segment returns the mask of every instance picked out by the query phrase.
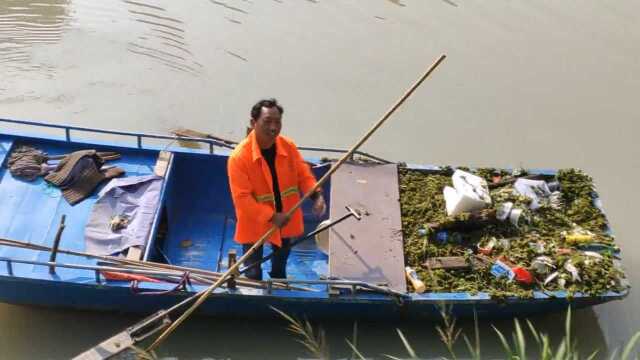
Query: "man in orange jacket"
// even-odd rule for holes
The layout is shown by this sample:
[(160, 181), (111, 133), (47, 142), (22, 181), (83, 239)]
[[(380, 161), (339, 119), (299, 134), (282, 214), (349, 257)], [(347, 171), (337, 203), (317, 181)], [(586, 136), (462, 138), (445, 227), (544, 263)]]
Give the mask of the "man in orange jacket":
[[(279, 229), (268, 239), (274, 252), (284, 246), (271, 260), (270, 278), (286, 278), (286, 264), (289, 253), (290, 238), (302, 235), (304, 230), (302, 210), (298, 208), (289, 218), (285, 214), (301, 199), (300, 194), (308, 192), (314, 187), (316, 180), (301, 155), (293, 141), (281, 135), (283, 108), (275, 99), (260, 100), (251, 110), (251, 130), (247, 136), (233, 151), (228, 160), (228, 175), (237, 221), (235, 235), (235, 240), (242, 245), (244, 253), (275, 224)], [(320, 218), (326, 210), (326, 205), (320, 188), (311, 197), (313, 201), (313, 213)], [(248, 278), (262, 280), (262, 272), (259, 265), (244, 273)], [(261, 246), (245, 263), (251, 264), (260, 260), (264, 254)]]

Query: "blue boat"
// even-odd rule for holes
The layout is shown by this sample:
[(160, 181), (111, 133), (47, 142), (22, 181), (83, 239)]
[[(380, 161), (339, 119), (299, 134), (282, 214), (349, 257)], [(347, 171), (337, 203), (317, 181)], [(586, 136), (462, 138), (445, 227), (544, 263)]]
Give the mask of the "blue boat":
[[(3, 130), (0, 136), (0, 227), (0, 301), (7, 303), (119, 312), (151, 313), (168, 308), (209, 286), (193, 279), (226, 271), (230, 249), (241, 255), (241, 249), (233, 240), (235, 216), (229, 191), (226, 164), (229, 151), (220, 141), (209, 139), (195, 140), (206, 145), (204, 149), (178, 147), (173, 136), (132, 133), (5, 119), (0, 124), (18, 124), (21, 128), (32, 127), (27, 133), (46, 132), (50, 135), (31, 135)], [(240, 277), (236, 289), (219, 287), (198, 310), (201, 314), (230, 317), (277, 317), (271, 307), (313, 318), (405, 319), (438, 318), (442, 304), (450, 306), (454, 316), (461, 317), (503, 317), (520, 316), (564, 310), (568, 306), (581, 308), (624, 298), (629, 290), (592, 296), (580, 294), (569, 296), (565, 291), (537, 292), (529, 299), (514, 298), (494, 299), (487, 293), (411, 293), (355, 279), (335, 279), (328, 276), (329, 258), (311, 242), (307, 242), (293, 249), (288, 263), (289, 283), (268, 279), (259, 284), (243, 285)], [(152, 175), (162, 150), (171, 150), (166, 160), (158, 207), (153, 216), (140, 260), (174, 266), (147, 270), (143, 267), (122, 269), (104, 259), (86, 256), (85, 229), (98, 195), (93, 195), (72, 207), (62, 197), (59, 189), (52, 187), (41, 178), (29, 182), (14, 178), (4, 165), (13, 150), (24, 145), (32, 146), (53, 156), (84, 149), (118, 153), (121, 157), (111, 163), (126, 171), (126, 176)], [(114, 280), (105, 278), (105, 270), (139, 276), (175, 278), (186, 268), (203, 270), (208, 273), (189, 272), (194, 276), (178, 290), (173, 282)], [(313, 219), (309, 203), (303, 207), (306, 230), (314, 229), (322, 219)], [(307, 158), (318, 178), (329, 170), (319, 158)], [(64, 214), (66, 219), (55, 260), (52, 254), (60, 220)], [(119, 142), (77, 140), (81, 135), (120, 137)], [(327, 202), (333, 202), (330, 182), (324, 189)], [(325, 152), (342, 150), (309, 148)], [(434, 167), (412, 166), (417, 169), (434, 169)], [(267, 275), (269, 262), (263, 268)]]

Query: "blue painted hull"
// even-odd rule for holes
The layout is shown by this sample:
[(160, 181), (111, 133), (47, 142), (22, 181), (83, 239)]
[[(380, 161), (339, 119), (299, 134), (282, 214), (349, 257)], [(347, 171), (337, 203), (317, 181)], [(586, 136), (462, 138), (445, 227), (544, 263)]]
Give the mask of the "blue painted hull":
[[(270, 307), (286, 310), (287, 313), (311, 318), (334, 319), (361, 319), (384, 320), (421, 319), (439, 320), (441, 305), (451, 306), (452, 315), (462, 318), (473, 317), (474, 310), (482, 318), (496, 318), (523, 317), (543, 313), (564, 311), (569, 305), (573, 308), (581, 308), (599, 304), (621, 297), (613, 294), (599, 297), (578, 297), (569, 301), (565, 298), (535, 299), (524, 300), (514, 299), (501, 301), (485, 300), (406, 300), (401, 303), (389, 298), (368, 299), (358, 298), (312, 298), (300, 296), (294, 297), (283, 295), (244, 295), (221, 292), (212, 295), (199, 309), (197, 314), (220, 317), (243, 318), (270, 318), (277, 315)], [(64, 283), (7, 277), (0, 277), (0, 301), (7, 303), (124, 313), (149, 314), (172, 306), (190, 295), (185, 292), (159, 296), (134, 294), (129, 287)]]
[[(591, 296), (576, 294), (569, 300), (562, 291), (551, 294), (535, 293), (534, 299), (492, 299), (487, 294), (443, 293), (411, 294), (401, 302), (397, 297), (383, 294), (343, 291), (338, 295), (330, 295), (323, 286), (314, 286), (315, 291), (246, 289), (236, 290), (218, 289), (199, 309), (200, 314), (228, 317), (275, 317), (272, 306), (288, 312), (313, 318), (398, 319), (439, 319), (440, 307), (444, 304), (452, 307), (453, 316), (472, 317), (475, 311), (481, 317), (504, 317), (523, 316), (564, 310), (568, 305), (579, 308), (624, 298), (628, 292)], [(183, 266), (221, 272), (226, 270), (226, 254), (232, 249), (241, 250), (233, 240), (234, 217), (225, 168), (228, 152), (210, 154), (206, 151), (171, 148), (174, 155), (161, 195), (162, 206), (156, 215), (144, 258), (149, 261), (166, 262)], [(171, 306), (204, 288), (200, 285), (188, 287), (189, 291), (160, 295), (143, 295), (132, 292), (129, 282), (97, 281), (95, 271), (59, 268), (54, 275), (48, 274), (48, 267), (25, 264), (12, 264), (0, 261), (0, 301), (7, 303), (148, 314)], [(42, 182), (26, 183), (13, 179), (3, 166), (0, 170), (0, 237), (23, 241), (51, 247), (60, 216), (65, 213), (69, 222), (60, 248), (84, 252), (84, 227), (95, 196), (74, 207), (70, 206)], [(11, 149), (20, 144), (36, 145), (51, 154), (64, 153), (88, 147), (120, 152), (123, 156), (116, 165), (124, 167), (128, 174), (143, 175), (151, 173), (159, 148), (136, 146), (120, 146), (115, 144), (72, 142), (67, 134), (63, 139), (46, 136), (0, 135), (0, 164), (4, 164)], [(327, 258), (311, 244), (293, 250), (288, 267), (290, 273), (295, 279), (312, 280), (327, 276)], [(0, 257), (46, 262), (49, 252), (12, 248), (0, 245)], [(60, 255), (58, 261), (71, 264), (95, 265), (97, 260), (71, 255)], [(142, 283), (140, 287), (146, 291), (171, 289), (172, 284)], [(163, 236), (158, 236), (158, 228), (161, 221), (167, 228)], [(305, 223), (306, 228), (314, 228), (320, 220)], [(315, 169), (317, 177), (326, 171), (325, 167)], [(310, 213), (310, 204), (306, 204), (302, 211)], [(269, 270), (268, 263), (262, 268), (266, 275)], [(329, 184), (324, 193), (329, 197)]]

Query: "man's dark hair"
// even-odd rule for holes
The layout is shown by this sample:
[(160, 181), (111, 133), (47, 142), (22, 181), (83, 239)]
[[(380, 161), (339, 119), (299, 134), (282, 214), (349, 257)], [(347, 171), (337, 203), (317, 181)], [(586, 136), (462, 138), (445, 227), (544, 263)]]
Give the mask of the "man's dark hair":
[(272, 99), (264, 99), (259, 101), (252, 107), (251, 112), (251, 118), (255, 120), (257, 120), (260, 116), (262, 107), (271, 108), (276, 107), (279, 111), (281, 115), (284, 113), (283, 107), (279, 104), (275, 98), (270, 98)]

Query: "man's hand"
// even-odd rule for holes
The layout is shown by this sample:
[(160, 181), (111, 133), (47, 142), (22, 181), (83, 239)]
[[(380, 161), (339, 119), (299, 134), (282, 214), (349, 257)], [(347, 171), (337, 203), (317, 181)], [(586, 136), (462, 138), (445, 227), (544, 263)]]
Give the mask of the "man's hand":
[(280, 212), (276, 212), (273, 216), (270, 221), (276, 226), (280, 228), (284, 227), (288, 222), (290, 220), (288, 216), (285, 215), (287, 214)]
[(326, 204), (323, 195), (319, 192), (318, 195), (314, 202), (312, 207), (312, 211), (315, 216), (319, 218), (323, 216), (325, 214), (326, 210)]

